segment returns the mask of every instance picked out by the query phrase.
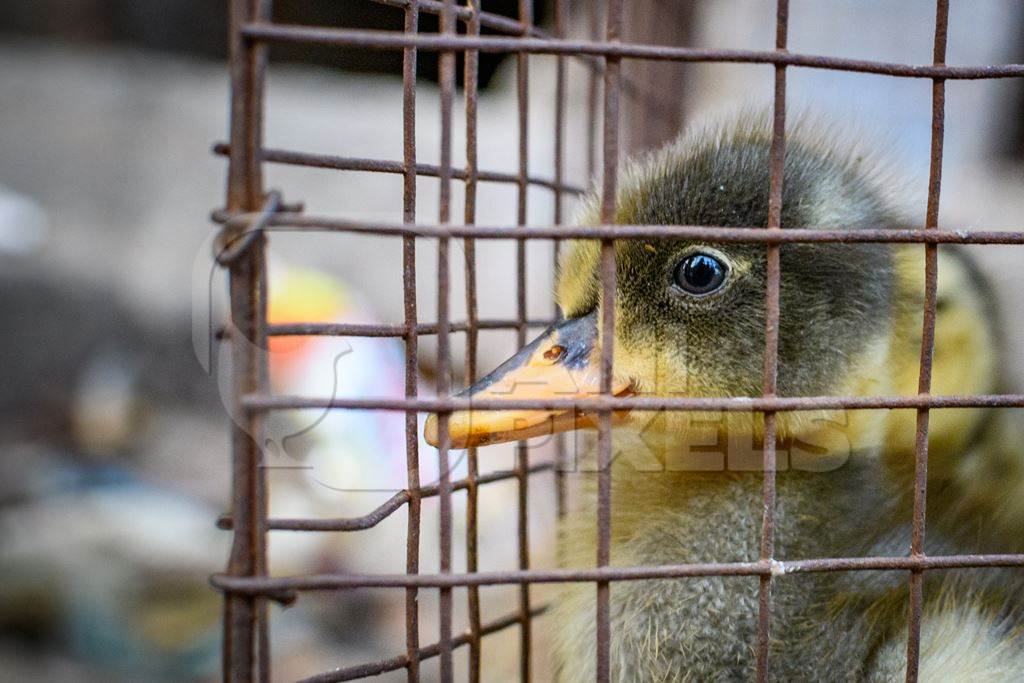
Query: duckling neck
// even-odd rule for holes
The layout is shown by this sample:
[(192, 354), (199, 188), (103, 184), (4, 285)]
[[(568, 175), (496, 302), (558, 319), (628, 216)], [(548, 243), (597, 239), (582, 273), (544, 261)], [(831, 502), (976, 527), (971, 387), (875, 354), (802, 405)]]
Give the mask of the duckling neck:
[[(666, 464), (674, 461), (663, 454), (639, 462), (636, 449), (619, 450), (612, 468), (612, 562), (618, 565), (748, 561), (759, 557), (763, 511), (763, 478), (759, 451), (742, 458), (704, 458), (705, 470), (672, 471)], [(869, 454), (852, 454), (842, 465), (828, 471), (808, 471), (790, 467), (792, 454), (782, 449), (778, 454), (777, 495), (775, 518), (776, 557), (836, 557), (860, 551), (866, 525), (878, 526), (882, 535), (898, 519), (905, 501), (892, 481), (887, 482)], [(580, 542), (592, 534), (596, 496), (596, 477), (589, 477), (582, 493), (577, 523), (569, 523)], [(700, 462), (689, 461), (694, 468)]]

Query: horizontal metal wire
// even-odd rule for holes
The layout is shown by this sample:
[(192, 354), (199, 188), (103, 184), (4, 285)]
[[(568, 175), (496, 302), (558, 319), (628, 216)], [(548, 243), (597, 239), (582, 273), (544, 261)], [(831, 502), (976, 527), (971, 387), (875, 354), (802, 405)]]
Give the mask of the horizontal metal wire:
[[(358, 517), (322, 519), (306, 518), (289, 519), (281, 518), (271, 518), (267, 520), (267, 530), (276, 530), (323, 532), (364, 530), (372, 528), (410, 501), (412, 496), (408, 490), (402, 490), (367, 514)], [(498, 482), (517, 478), (520, 474), (515, 470), (499, 470), (474, 477), (473, 481), (477, 485)], [(554, 470), (554, 462), (542, 462), (530, 466), (527, 470), (528, 475)], [(420, 487), (418, 497), (422, 499), (439, 495), (439, 485), (433, 484)], [(233, 528), (233, 519), (228, 515), (222, 515), (217, 522), (218, 528), (227, 530)], [(472, 483), (469, 478), (452, 481), (452, 491), (468, 489)]]
[(482, 52), (608, 56), (629, 59), (643, 59), (688, 62), (712, 62), (769, 64), (865, 73), (899, 77), (957, 80), (972, 80), (1024, 76), (1024, 64), (1014, 64), (979, 66), (961, 66), (915, 65), (784, 52), (682, 47), (676, 46), (554, 39), (426, 34), (410, 35), (400, 32), (274, 24), (249, 24), (242, 29), (242, 34), (251, 40), (386, 49), (401, 49), (407, 47), (433, 51), (478, 50)]
[[(551, 37), (551, 33), (539, 27), (503, 15), (479, 11), (475, 14), (482, 27), (512, 35), (530, 35), (540, 37)], [(432, 14), (440, 14), (444, 9), (444, 3), (434, 0), (369, 0), (375, 3), (401, 8), (414, 6), (420, 11)], [(470, 7), (456, 5), (452, 10), (460, 21), (468, 22), (473, 17), (473, 11)]]
[[(306, 518), (293, 519), (283, 518), (268, 518), (265, 527), (269, 530), (308, 531), (328, 532), (333, 531), (356, 531), (369, 529), (374, 527), (408, 502), (410, 498), (408, 491), (404, 490), (398, 492), (384, 503), (365, 515), (357, 517), (324, 519)], [(217, 528), (225, 530), (233, 529), (233, 519), (228, 515), (222, 515), (217, 521)]]
[[(322, 154), (285, 150), (264, 148), (259, 151), (261, 161), (288, 165), (349, 171), (378, 172), (392, 174), (404, 174), (406, 170), (402, 162), (396, 161)], [(586, 189), (570, 184), (560, 184), (548, 179), (528, 176), (526, 182), (531, 185), (578, 195), (584, 193)], [(483, 170), (477, 170), (475, 179), (479, 181), (512, 184), (518, 184), (520, 180), (517, 174)], [(414, 168), (417, 175), (428, 177), (439, 177), (442, 169), (437, 165), (417, 163)], [(222, 142), (214, 145), (212, 149), (216, 155), (230, 156), (230, 146)], [(450, 171), (451, 178), (465, 181), (467, 177), (467, 170), (453, 167)]]
[(224, 592), (250, 595), (279, 594), (294, 591), (341, 590), (359, 588), (428, 588), (507, 585), (529, 583), (569, 583), (689, 578), (719, 576), (783, 576), (791, 574), (839, 571), (913, 571), (993, 567), (1024, 567), (1024, 554), (965, 554), (937, 556), (859, 557), (821, 558), (798, 560), (763, 560), (748, 562), (698, 563), (622, 567), (614, 566), (579, 569), (514, 570), (455, 574), (325, 574), (289, 577), (244, 578), (220, 574), (210, 578), (213, 585)]
[[(404, 654), (370, 663), (337, 669), (302, 679), (297, 683), (331, 683), (369, 677), (404, 668), (409, 664), (409, 657)], [(490, 635), (520, 623), (523, 616), (515, 612), (481, 626), (479, 636)], [(434, 644), (418, 649), (418, 662), (438, 656), (440, 652), (440, 643)], [(470, 642), (473, 635), (468, 630), (452, 639), (451, 644), (452, 648), (464, 646)], [(530, 617), (540, 616), (547, 611), (547, 605), (543, 605), (531, 609)]]
[[(361, 337), (403, 337), (409, 332), (404, 325), (338, 323), (287, 323), (268, 325), (267, 333), (271, 336), (338, 336)], [(474, 329), (483, 330), (494, 330), (517, 329), (520, 323), (513, 319), (491, 319), (472, 322)], [(438, 323), (420, 323), (415, 326), (415, 333), (420, 336), (438, 334)], [(470, 321), (456, 321), (447, 326), (450, 332), (463, 332), (470, 329)], [(533, 328), (541, 328), (549, 326), (553, 321), (549, 320), (527, 320), (526, 325)]]
[[(555, 34), (539, 26), (502, 15), (478, 10), (475, 15), (481, 27), (510, 35), (520, 36), (524, 35), (539, 38), (555, 38)], [(413, 7), (419, 12), (440, 15), (445, 9), (444, 3), (436, 0), (369, 0), (374, 3), (405, 9)], [(603, 70), (603, 61), (594, 56), (579, 54), (570, 56), (587, 66), (593, 73), (598, 74)], [(623, 92), (635, 99), (649, 99), (649, 93), (644, 93), (632, 82), (622, 83)], [(467, 24), (471, 21), (474, 13), (470, 7), (455, 5), (452, 9), (457, 19)]]
[[(411, 236), (435, 238), (522, 239), (647, 239), (670, 238), (735, 243), (783, 244), (788, 243), (908, 243), (935, 244), (1024, 244), (1024, 231), (958, 229), (954, 230), (876, 228), (849, 230), (799, 228), (771, 231), (756, 227), (726, 227), (683, 225), (631, 225), (627, 224), (536, 226), (489, 226), (444, 224), (406, 224), (366, 221), (288, 213), (282, 213), (273, 218), (266, 229), (274, 232), (301, 231), (332, 231), (395, 236)], [(232, 214), (218, 209), (211, 214), (216, 223), (232, 219)]]
[(1024, 394), (878, 396), (728, 397), (634, 396), (614, 397), (596, 395), (592, 398), (506, 399), (452, 398), (432, 398), (426, 397), (410, 399), (326, 397), (308, 397), (284, 395), (248, 394), (241, 397), (241, 407), (251, 411), (306, 409), (342, 409), (432, 412), (442, 413), (458, 410), (530, 410), (575, 411), (588, 414), (603, 411), (623, 411), (790, 412), (824, 410), (983, 408), (1024, 407)]

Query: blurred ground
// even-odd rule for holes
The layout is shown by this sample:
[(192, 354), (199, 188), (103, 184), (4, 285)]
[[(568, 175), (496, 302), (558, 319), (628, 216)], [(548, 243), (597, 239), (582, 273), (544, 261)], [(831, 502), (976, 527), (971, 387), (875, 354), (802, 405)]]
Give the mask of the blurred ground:
[[(0, 388), (0, 573), (0, 672), (13, 680), (213, 680), (218, 669), (219, 602), (205, 578), (224, 567), (229, 536), (212, 525), (226, 504), (228, 487), (227, 420), (217, 382), (204, 371), (193, 344), (195, 322), (223, 314), (223, 279), (210, 267), (208, 212), (223, 203), (225, 161), (209, 154), (211, 143), (226, 138), (227, 90), (224, 64), (115, 47), (74, 47), (7, 36), (0, 43), (0, 304), (4, 376)], [(393, 78), (287, 65), (270, 69), (265, 146), (358, 157), (401, 159), (401, 83)], [(282, 469), (272, 474), (274, 515), (361, 515), (392, 494), (358, 489), (400, 487), (405, 473), (400, 424), (358, 413), (346, 420), (334, 413), (290, 447), (284, 441), (322, 416), (302, 415), (280, 425), (278, 463), (315, 463), (315, 472)], [(354, 236), (303, 235), (274, 238), (271, 251), (272, 291), (299, 293), (276, 304), (282, 317), (298, 310), (330, 320), (395, 323), (402, 320), (400, 244), (396, 241)], [(1019, 229), (1024, 208), (1024, 170), (1002, 151), (1019, 82), (949, 82), (942, 226)], [(795, 69), (789, 75), (793, 107), (836, 122), (850, 141), (883, 150), (906, 185), (907, 213), (922, 220), (927, 171), (930, 83)], [(306, 599), (290, 610), (274, 609), (275, 675), (282, 680), (403, 651), (401, 596), (379, 590)], [(793, 4), (790, 43), (794, 51), (919, 63), (930, 61), (932, 2)], [(293, 393), (326, 394), (336, 378), (350, 396), (400, 395), (402, 347), (394, 341), (327, 340), (277, 351), (277, 388)], [(401, 220), (401, 178), (268, 165), (267, 181), (313, 213), (385, 221)], [(399, 514), (373, 530), (338, 538), (274, 534), (270, 554), (274, 572), (404, 570), (405, 518)], [(1020, 46), (1021, 8), (1008, 3), (956, 4), (951, 19), (950, 64), (1006, 63)], [(771, 89), (768, 66), (692, 66), (686, 92), (678, 93), (688, 118), (766, 104)], [(489, 170), (516, 171), (515, 74), (506, 63), (480, 102), (480, 166)], [(698, 45), (770, 48), (771, 3), (701, 2), (694, 39)], [(502, 483), (482, 494), (481, 570), (514, 567), (515, 485)], [(485, 242), (477, 247), (482, 318), (515, 317), (513, 243)], [(554, 60), (532, 58), (529, 144), (531, 173), (551, 177)], [(1021, 329), (1022, 248), (974, 248), (998, 284), (1009, 331)], [(567, 176), (585, 186), (585, 69), (571, 67)], [(536, 566), (551, 566), (554, 514), (549, 475), (531, 487), (531, 535)], [(529, 245), (530, 317), (550, 316), (551, 245)], [(417, 129), (420, 161), (437, 163), (439, 125), (436, 87), (425, 83), (419, 91)], [(487, 184), (480, 188), (478, 222), (509, 226), (515, 217), (515, 187)], [(435, 320), (436, 249), (425, 240), (418, 250), (420, 320)], [(513, 351), (514, 334), (487, 331), (481, 335), (481, 370)], [(517, 635), (511, 631), (488, 640), (487, 654), (513, 672)], [(423, 571), (435, 570), (436, 506), (424, 504)], [(421, 178), (418, 216), (425, 223), (437, 219), (437, 182)], [(464, 316), (461, 245), (453, 244), (452, 316)], [(551, 193), (531, 189), (528, 220), (538, 225), (551, 222)], [(491, 619), (512, 609), (515, 590), (484, 590), (485, 612)], [(422, 595), (422, 643), (436, 639), (435, 595)], [(1010, 383), (1020, 386), (1024, 341), (1010, 333)], [(511, 449), (481, 452), (483, 470), (509, 468)], [(423, 340), (424, 394), (432, 387), (434, 340)], [(455, 111), (455, 164), (464, 163), (461, 103)], [(545, 679), (543, 626), (538, 630), (536, 675)], [(464, 626), (464, 593), (456, 590), (456, 629)], [(462, 365), (462, 335), (454, 336), (454, 367)], [(461, 215), (462, 189), (455, 184), (453, 214)], [(422, 449), (426, 483), (433, 450)]]

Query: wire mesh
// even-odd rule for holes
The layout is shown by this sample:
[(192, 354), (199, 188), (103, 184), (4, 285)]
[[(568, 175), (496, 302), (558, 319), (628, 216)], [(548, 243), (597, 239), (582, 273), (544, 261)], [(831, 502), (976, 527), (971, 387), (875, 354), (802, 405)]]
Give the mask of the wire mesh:
[[(531, 679), (531, 620), (545, 609), (532, 603), (530, 584), (588, 582), (596, 585), (596, 678), (610, 680), (610, 598), (613, 582), (710, 576), (756, 576), (759, 580), (756, 659), (758, 681), (769, 678), (773, 581), (780, 575), (852, 570), (905, 571), (910, 575), (906, 680), (918, 679), (923, 571), (949, 568), (1024, 566), (1024, 555), (925, 555), (924, 550), (929, 411), (957, 407), (1024, 407), (1024, 395), (931, 395), (931, 376), (936, 311), (937, 249), (940, 244), (1024, 244), (1024, 232), (939, 230), (938, 220), (943, 148), (945, 80), (1024, 77), (1024, 65), (946, 66), (949, 0), (937, 0), (932, 64), (911, 65), (793, 53), (787, 50), (788, 1), (777, 0), (774, 51), (726, 50), (622, 42), (623, 0), (591, 4), (589, 40), (567, 39), (568, 2), (556, 0), (553, 32), (534, 26), (531, 0), (520, 0), (517, 20), (482, 11), (478, 0), (375, 0), (403, 10), (404, 31), (389, 32), (274, 24), (268, 0), (230, 0), (231, 141), (213, 149), (229, 159), (226, 208), (213, 213), (228, 246), (219, 259), (229, 272), (232, 328), (233, 392), (240, 421), (232, 430), (232, 512), (217, 523), (235, 536), (226, 573), (211, 580), (225, 595), (223, 672), (226, 681), (270, 680), (269, 601), (290, 602), (301, 592), (372, 587), (405, 590), (405, 651), (389, 658), (327, 671), (307, 681), (343, 681), (404, 669), (410, 681), (420, 680), (422, 661), (438, 657), (442, 680), (453, 680), (453, 651), (468, 647), (470, 681), (482, 679), (481, 642), (485, 636), (515, 626), (520, 630), (520, 679)], [(554, 471), (559, 515), (565, 511), (563, 440), (555, 462), (531, 463), (523, 443), (517, 448), (513, 469), (480, 475), (475, 447), (468, 450), (466, 478), (450, 479), (448, 415), (469, 406), (469, 400), (450, 396), (450, 334), (466, 333), (466, 380), (476, 379), (479, 331), (487, 329), (513, 329), (522, 345), (529, 329), (551, 322), (527, 318), (526, 240), (553, 240), (576, 238), (599, 239), (603, 300), (612, 301), (615, 290), (615, 240), (664, 237), (765, 244), (767, 255), (765, 360), (761, 398), (612, 397), (614, 306), (603, 306), (600, 396), (584, 399), (472, 400), (473, 409), (576, 409), (598, 414), (597, 555), (589, 569), (531, 569), (527, 503), (532, 476)], [(632, 91), (621, 75), (622, 59), (771, 64), (774, 72), (768, 228), (615, 225), (620, 138), (620, 98)], [(763, 414), (763, 516), (758, 561), (623, 567), (610, 565), (611, 512), (611, 415), (623, 407), (640, 410), (737, 411)], [(932, 80), (931, 156), (924, 229), (780, 230), (786, 119), (786, 77), (788, 68), (817, 68)], [(863, 242), (924, 244), (926, 273), (918, 396), (777, 396), (780, 246), (792, 242), (844, 243)], [(899, 408), (917, 410), (912, 543), (906, 556), (819, 558), (793, 561), (775, 557), (776, 414), (786, 411)], [(263, 99), (268, 45), (279, 41), (403, 51), (403, 159), (399, 161), (311, 154), (262, 147)], [(338, 519), (272, 519), (267, 516), (267, 490), (257, 436), (267, 411), (311, 408), (404, 411), (408, 486), (364, 516)], [(277, 231), (319, 231), (390, 236), (402, 239), (404, 318), (402, 325), (267, 324), (267, 238)], [(266, 360), (256, 352), (274, 335), (333, 335), (401, 338), (405, 345), (405, 399), (285, 396), (268, 393)], [(267, 576), (267, 531), (342, 532), (369, 529), (405, 507), (408, 514), (405, 574), (333, 574), (287, 577)], [(264, 190), (261, 168), (266, 163), (403, 175), (403, 223), (391, 224), (308, 215)], [(513, 175), (479, 169), (477, 151), (477, 64), (480, 52), (514, 53), (516, 60), (518, 171)], [(564, 226), (564, 197), (583, 191), (565, 180), (566, 60), (572, 56), (589, 67), (587, 156), (593, 173), (600, 148), (601, 226)], [(483, 572), (478, 566), (478, 503), (482, 485), (515, 481), (518, 569)], [(553, 179), (528, 174), (529, 56), (556, 55)], [(506, 320), (479, 318), (474, 244), (480, 239), (516, 242), (516, 317)], [(417, 53), (438, 52), (440, 61), (441, 155), (438, 166), (418, 162), (416, 140)], [(438, 249), (437, 322), (423, 323), (418, 319), (416, 250), (421, 239), (436, 239)], [(479, 183), (515, 184), (517, 192), (515, 225), (493, 227), (475, 226)], [(440, 481), (422, 485), (416, 417), (424, 411), (439, 414)], [(440, 572), (420, 573), (422, 500), (434, 497), (440, 501)], [(452, 166), (453, 100), (455, 96), (455, 61), (461, 54), (465, 72), (466, 168)], [(450, 240), (463, 239), (467, 320), (450, 320)], [(437, 336), (438, 397), (418, 396), (418, 338), (424, 334)], [(518, 586), (515, 612), (487, 623), (481, 620), (480, 586)], [(439, 641), (425, 646), (419, 642), (419, 590), (440, 592)], [(453, 494), (466, 494), (466, 572), (452, 569)], [(420, 175), (439, 178), (440, 202), (437, 223), (417, 224), (417, 179)], [(531, 186), (554, 192), (553, 224), (527, 227), (527, 200)], [(469, 629), (453, 633), (453, 588), (466, 587)], [(465, 184), (463, 224), (452, 223), (451, 181)], [(440, 33), (418, 33), (419, 13), (440, 14)], [(481, 36), (481, 27), (503, 35)]]

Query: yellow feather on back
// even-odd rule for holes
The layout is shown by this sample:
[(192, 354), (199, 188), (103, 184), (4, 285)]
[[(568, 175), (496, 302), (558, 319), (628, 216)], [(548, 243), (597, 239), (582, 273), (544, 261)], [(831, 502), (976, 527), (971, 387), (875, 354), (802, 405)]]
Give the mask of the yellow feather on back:
[[(937, 312), (931, 386), (931, 393), (937, 395), (993, 393), (996, 389), (997, 349), (994, 321), (986, 319), (985, 295), (972, 280), (962, 260), (940, 248), (938, 261)], [(889, 366), (895, 394), (912, 396), (917, 395), (923, 318), (924, 262), (923, 246), (900, 246), (897, 256), (897, 272), (901, 300), (905, 302), (895, 317)], [(929, 422), (929, 446), (931, 470), (936, 475), (948, 474), (966, 447), (983, 415), (982, 409), (943, 409), (931, 411)], [(915, 444), (916, 410), (890, 411), (886, 431), (887, 457), (895, 459), (913, 458)]]

